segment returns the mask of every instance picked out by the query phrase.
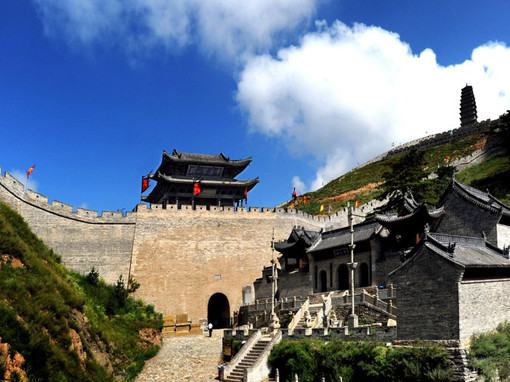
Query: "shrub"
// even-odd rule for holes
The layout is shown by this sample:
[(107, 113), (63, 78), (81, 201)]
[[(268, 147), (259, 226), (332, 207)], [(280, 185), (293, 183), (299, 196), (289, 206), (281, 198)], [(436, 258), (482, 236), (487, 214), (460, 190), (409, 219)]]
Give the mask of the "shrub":
[(363, 342), (345, 341), (337, 339), (327, 342), (319, 340), (282, 341), (275, 346), (269, 358), (269, 362), (273, 369), (279, 368), (281, 381), (294, 381), (294, 374), (298, 375), (300, 381), (315, 381), (323, 377), (329, 382), (337, 382), (341, 376), (344, 382), (386, 382), (397, 381), (401, 382), (438, 381), (444, 382), (453, 380), (452, 371), (448, 368), (451, 363), (445, 350), (438, 346), (418, 344), (408, 348), (387, 348), (383, 343), (368, 341)]
[(506, 380), (510, 375), (510, 323), (506, 321), (499, 324), (495, 332), (482, 334), (472, 337), (469, 359), (470, 366), (477, 370), (480, 374), (484, 376), (488, 382), (493, 381), (498, 374), (501, 380)]

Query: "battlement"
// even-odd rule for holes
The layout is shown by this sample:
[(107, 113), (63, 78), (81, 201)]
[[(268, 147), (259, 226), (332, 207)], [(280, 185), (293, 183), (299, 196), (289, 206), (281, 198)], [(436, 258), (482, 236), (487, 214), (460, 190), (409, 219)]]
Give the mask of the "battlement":
[(499, 125), (499, 119), (493, 121), (487, 120), (452, 129), (439, 133), (430, 135), (420, 138), (401, 144), (394, 148), (373, 158), (357, 167), (360, 168), (384, 159), (388, 159), (395, 156), (404, 154), (413, 149), (420, 151), (450, 143), (475, 134), (482, 134), (490, 132)]
[(24, 185), (8, 172), (2, 175), (0, 167), (0, 185), (14, 198), (18, 201), (59, 216), (92, 224), (135, 224), (135, 213), (131, 212), (124, 213), (120, 211), (106, 211), (100, 212), (79, 207), (75, 207), (72, 205), (56, 200), (50, 202), (48, 197), (30, 189), (29, 188), (25, 194)]

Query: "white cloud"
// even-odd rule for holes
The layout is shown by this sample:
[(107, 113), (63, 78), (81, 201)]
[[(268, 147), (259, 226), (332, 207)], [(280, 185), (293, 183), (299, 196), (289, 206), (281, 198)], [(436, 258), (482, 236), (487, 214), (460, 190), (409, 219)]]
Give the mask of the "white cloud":
[(237, 0), (111, 0), (107, 1), (87, 0), (32, 0), (36, 5), (44, 24), (47, 34), (56, 37), (61, 35), (72, 43), (117, 45), (123, 47), (129, 53), (139, 54), (155, 47), (162, 47), (170, 49), (179, 49), (191, 43), (196, 43), (209, 54), (225, 59), (238, 59), (247, 54), (264, 51), (271, 48), (274, 40), (302, 25), (306, 25), (314, 12), (316, 4), (313, 0), (246, 0), (241, 3)]
[[(38, 182), (33, 179), (33, 176), (27, 180), (27, 176), (26, 171), (18, 170), (13, 170), (8, 172), (21, 183), (24, 185), (27, 185), (27, 189), (29, 189), (33, 191), (37, 191), (38, 187)], [(27, 183), (28, 180), (28, 185)]]
[(292, 179), (292, 185), (295, 189), (297, 194), (300, 195), (306, 192), (306, 187), (305, 183), (301, 180), (299, 176), (294, 176)]
[(237, 101), (246, 114), (252, 130), (285, 140), (289, 150), (295, 154), (312, 155), (323, 163), (310, 187), (314, 189), (354, 167), (391, 148), (391, 142), (405, 142), (429, 134), (454, 128), (459, 125), (458, 111), (461, 88), (467, 83), (473, 85), (477, 102), (479, 119), (494, 118), (503, 113), (510, 105), (510, 75), (506, 69), (510, 64), (510, 50), (500, 43), (491, 43), (475, 49), (471, 59), (459, 65), (444, 67), (437, 64), (434, 52), (427, 49), (417, 55), (395, 34), (379, 28), (357, 24), (351, 28), (337, 21), (330, 28), (322, 22), (317, 23), (317, 32), (305, 35), (299, 45), (280, 49), (275, 57), (264, 55), (255, 56), (248, 60), (238, 83)]

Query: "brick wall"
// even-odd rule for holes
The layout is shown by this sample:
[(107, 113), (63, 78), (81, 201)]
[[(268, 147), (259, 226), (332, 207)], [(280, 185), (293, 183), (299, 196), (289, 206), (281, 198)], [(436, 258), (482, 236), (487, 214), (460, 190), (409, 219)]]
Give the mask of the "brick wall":
[(430, 252), (425, 247), (392, 275), (390, 279), (397, 289), (397, 296), (396, 303), (398, 310), (398, 317), (397, 338), (405, 340), (411, 339), (434, 340), (458, 339), (459, 333), (458, 282), (461, 272), (459, 268), (453, 266), (444, 259)]
[(502, 224), (497, 224), (497, 247), (502, 248), (510, 246), (510, 226)]
[(507, 293), (510, 289), (510, 279), (501, 279), (499, 280), (488, 280), (466, 281), (461, 282), (459, 286), (459, 298), (460, 338), (463, 342), (467, 340), (474, 334), (495, 330), (498, 324), (506, 320), (510, 320), (510, 300)]
[(96, 211), (81, 209), (74, 211), (72, 206), (55, 200), (50, 204), (47, 197), (29, 190), (25, 195), (23, 185), (7, 173), (5, 177), (0, 175), (0, 200), (9, 205), (20, 214), (29, 225), (33, 232), (55, 251), (62, 256), (63, 263), (69, 268), (82, 273), (88, 273), (94, 266), (106, 281), (112, 283), (116, 281), (121, 274), (127, 280), (131, 255), (135, 224), (135, 214), (129, 213), (125, 216), (120, 212), (104, 212), (100, 217)]
[(185, 312), (194, 320), (206, 318), (209, 299), (214, 293), (223, 293), (229, 301), (231, 313), (239, 308), (242, 302), (242, 288), (253, 283), (256, 278), (260, 277), (262, 268), (270, 264), (272, 232), (275, 228), (275, 240), (282, 240), (287, 238), (295, 223), (310, 229), (319, 229), (319, 223), (293, 214), (275, 211), (260, 212), (256, 211), (228, 211), (219, 209), (215, 211), (170, 208), (165, 209), (155, 208), (149, 209), (139, 204), (133, 252), (132, 273), (141, 286), (136, 295), (155, 305), (156, 309), (166, 314)]

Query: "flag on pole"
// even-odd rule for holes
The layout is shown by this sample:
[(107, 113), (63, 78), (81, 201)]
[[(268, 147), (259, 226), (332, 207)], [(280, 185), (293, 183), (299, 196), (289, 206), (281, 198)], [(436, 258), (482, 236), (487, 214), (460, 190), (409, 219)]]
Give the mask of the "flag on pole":
[(332, 207), (333, 206), (329, 205), (328, 212), (331, 213), (332, 211)]
[(303, 205), (306, 205), (306, 196), (303, 196)]
[(294, 200), (298, 199), (297, 198), (297, 194), (295, 188), (295, 186), (292, 194), (293, 201)]
[(149, 175), (151, 174), (146, 175), (148, 176), (142, 176), (142, 182), (141, 191), (142, 193), (146, 191), (149, 187), (150, 183)]
[(320, 207), (320, 211), (322, 212), (325, 208), (325, 206), (323, 203)]
[(32, 173), (35, 168), (35, 163), (33, 166), (29, 167), (28, 171), (27, 172), (27, 178), (28, 180), (31, 173)]
[(350, 201), (347, 201), (347, 207), (350, 207)]
[(200, 183), (199, 182), (195, 182), (194, 185), (193, 195), (195, 196), (199, 194), (201, 191)]
[(244, 197), (246, 201), (247, 199), (248, 193), (248, 189), (249, 188), (245, 187), (244, 192)]
[(360, 207), (360, 200), (356, 200), (356, 204), (355, 207)]

